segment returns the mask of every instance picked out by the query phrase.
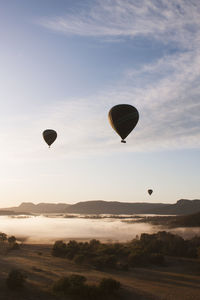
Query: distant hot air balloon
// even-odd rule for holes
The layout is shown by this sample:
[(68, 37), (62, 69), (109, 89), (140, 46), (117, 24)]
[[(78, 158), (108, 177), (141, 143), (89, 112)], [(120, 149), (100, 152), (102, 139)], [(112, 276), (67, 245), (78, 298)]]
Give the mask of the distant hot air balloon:
[(139, 114), (136, 108), (131, 105), (125, 104), (121, 104), (115, 106), (110, 109), (108, 116), (110, 123), (113, 128), (118, 134), (122, 139), (121, 141), (122, 143), (126, 143), (125, 139), (135, 127), (139, 119)]
[(49, 146), (50, 147), (52, 143), (56, 140), (57, 136), (57, 135), (56, 131), (55, 131), (51, 129), (48, 129), (43, 132), (43, 137), (45, 141)]
[(154, 192), (153, 191), (152, 189), (148, 189), (149, 196), (150, 195)]

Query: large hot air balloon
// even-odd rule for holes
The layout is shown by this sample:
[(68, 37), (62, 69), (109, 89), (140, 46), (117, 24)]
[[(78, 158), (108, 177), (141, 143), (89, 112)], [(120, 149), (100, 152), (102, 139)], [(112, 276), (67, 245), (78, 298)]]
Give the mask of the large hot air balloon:
[(110, 123), (113, 128), (118, 134), (122, 139), (121, 141), (122, 143), (126, 143), (125, 139), (135, 127), (139, 119), (139, 114), (136, 108), (131, 105), (125, 104), (121, 104), (115, 106), (110, 109), (108, 116)]
[(56, 140), (57, 136), (57, 135), (56, 131), (55, 131), (51, 129), (48, 129), (43, 132), (43, 137), (45, 141), (49, 146), (50, 147), (52, 143)]
[(148, 189), (149, 196), (150, 195), (154, 192), (153, 191), (152, 189)]

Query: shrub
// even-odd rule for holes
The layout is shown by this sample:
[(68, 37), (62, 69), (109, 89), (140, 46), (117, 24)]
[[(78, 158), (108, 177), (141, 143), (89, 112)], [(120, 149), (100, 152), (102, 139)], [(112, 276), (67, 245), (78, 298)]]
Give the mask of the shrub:
[(67, 296), (68, 295), (72, 296), (73, 297), (77, 297), (83, 293), (86, 280), (87, 279), (83, 276), (74, 274), (68, 277), (63, 277), (56, 282), (53, 286), (53, 291), (56, 293)]
[(66, 244), (62, 241), (56, 241), (53, 246), (52, 253), (53, 256), (60, 257), (65, 257), (66, 255)]
[(119, 290), (121, 286), (120, 282), (117, 281), (111, 278), (103, 278), (101, 281), (99, 286), (103, 294), (110, 295), (112, 295), (119, 291)]
[(79, 299), (81, 300), (85, 299), (90, 300), (102, 300), (102, 293), (99, 287), (95, 285), (86, 285), (85, 284), (84, 289), (82, 292), (82, 297)]
[(54, 293), (58, 294), (65, 297), (70, 297), (70, 299), (77, 300), (84, 300), (82, 299), (92, 300), (113, 299), (112, 296), (115, 296), (118, 291), (120, 287), (120, 283), (117, 281), (110, 278), (103, 278), (99, 286), (86, 284), (86, 278), (83, 276), (74, 274), (72, 275), (67, 277), (63, 277), (56, 282), (54, 283), (53, 288)]
[(15, 290), (23, 288), (24, 285), (26, 280), (26, 276), (21, 271), (17, 269), (13, 269), (13, 271), (12, 269), (8, 275), (6, 282), (7, 286), (10, 290)]
[(53, 284), (53, 290), (55, 293), (67, 295), (69, 293), (70, 283), (68, 277), (63, 277), (57, 281)]
[(75, 274), (73, 274), (68, 277), (70, 282), (71, 287), (74, 288), (79, 287), (84, 285), (86, 281), (86, 278), (84, 276)]

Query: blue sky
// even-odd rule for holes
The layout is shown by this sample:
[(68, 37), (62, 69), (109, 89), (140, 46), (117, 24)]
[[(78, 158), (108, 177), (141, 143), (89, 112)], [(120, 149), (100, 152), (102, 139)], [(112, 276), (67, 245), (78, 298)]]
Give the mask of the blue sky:
[[(76, 0), (25, 0), (1, 1), (0, 22), (0, 83), (0, 118), (1, 174), (0, 191), (1, 207), (15, 205), (23, 201), (44, 202), (67, 202), (71, 203), (95, 199), (126, 201), (174, 202), (180, 198), (200, 198), (199, 182), (200, 146), (200, 15), (200, 4), (198, 0), (175, 0), (171, 1), (153, 0), (92, 0), (88, 1)], [(114, 104), (127, 103), (136, 106), (140, 114), (140, 119), (137, 126), (127, 139), (127, 145), (120, 144), (120, 139), (110, 126), (107, 117), (109, 110)], [(42, 139), (41, 132), (47, 128), (54, 128), (58, 133), (58, 138), (50, 152)], [(149, 198), (146, 191), (150, 187), (156, 192)]]

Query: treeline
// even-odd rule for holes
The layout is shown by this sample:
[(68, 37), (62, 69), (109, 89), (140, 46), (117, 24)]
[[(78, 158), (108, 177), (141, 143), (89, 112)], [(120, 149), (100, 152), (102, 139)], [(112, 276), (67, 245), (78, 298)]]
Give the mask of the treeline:
[(176, 218), (172, 218), (171, 223), (170, 221), (170, 226), (175, 227), (199, 227), (200, 225), (200, 212), (193, 214), (190, 215), (178, 216)]
[(0, 251), (3, 252), (1, 251), (15, 250), (19, 249), (19, 244), (18, 244), (15, 236), (7, 236), (7, 234), (0, 232)]
[(140, 240), (136, 241), (136, 245), (137, 244), (148, 252), (151, 253), (156, 252), (165, 255), (179, 257), (195, 258), (199, 258), (200, 256), (200, 237), (196, 236), (189, 240), (185, 240), (181, 237), (179, 235), (173, 234), (165, 231), (161, 231), (155, 234), (145, 234), (145, 233), (141, 235)]
[[(138, 218), (137, 222), (140, 223), (141, 221), (141, 223), (145, 222), (146, 223), (150, 223), (154, 225), (162, 225), (169, 228), (184, 227), (200, 227), (200, 212), (198, 212), (198, 213), (186, 215), (178, 216), (147, 216)], [(123, 222), (132, 223), (134, 222), (131, 220), (126, 220)]]
[(52, 255), (54, 256), (66, 258), (72, 260), (78, 264), (87, 264), (100, 270), (105, 269), (112, 269), (127, 270), (131, 267), (141, 267), (151, 265), (163, 265), (165, 262), (165, 255), (169, 256), (186, 257), (195, 258), (200, 257), (200, 237), (195, 237), (190, 240), (185, 240), (181, 237), (165, 231), (162, 231), (155, 234), (142, 234), (140, 238), (132, 240), (131, 242), (125, 243), (114, 243), (106, 244), (94, 239), (89, 242), (77, 242), (74, 240), (69, 241), (67, 244), (62, 241), (56, 241), (53, 246), (52, 251)]
[(100, 270), (111, 269), (117, 269), (126, 271), (130, 267), (145, 266), (149, 264), (154, 264), (159, 265), (164, 263), (164, 256), (157, 252), (149, 252), (138, 244), (139, 240), (134, 240), (133, 242), (124, 244), (122, 243), (106, 244), (94, 239), (89, 242), (77, 242), (73, 240), (66, 244), (62, 241), (56, 241), (52, 249), (52, 255), (69, 259), (73, 261), (78, 264), (85, 264), (90, 265), (95, 268)]

